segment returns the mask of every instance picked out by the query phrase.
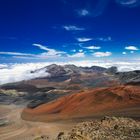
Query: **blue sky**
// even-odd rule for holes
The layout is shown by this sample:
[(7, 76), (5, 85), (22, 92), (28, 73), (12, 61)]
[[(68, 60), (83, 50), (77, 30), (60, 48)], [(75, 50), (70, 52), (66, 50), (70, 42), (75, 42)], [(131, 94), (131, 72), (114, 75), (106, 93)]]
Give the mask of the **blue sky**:
[(140, 52), (140, 0), (0, 0), (0, 63), (10, 63), (33, 62), (42, 62), (65, 61), (80, 60), (111, 59), (122, 59), (139, 58)]

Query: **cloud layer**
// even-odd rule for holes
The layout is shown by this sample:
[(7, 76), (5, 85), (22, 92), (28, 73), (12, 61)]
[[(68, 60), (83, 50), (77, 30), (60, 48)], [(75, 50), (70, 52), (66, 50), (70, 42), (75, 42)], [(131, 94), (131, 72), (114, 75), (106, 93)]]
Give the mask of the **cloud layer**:
[[(53, 64), (50, 62), (44, 63), (32, 63), (14, 64), (9, 64), (11, 65), (5, 64), (0, 64), (0, 81), (0, 85), (3, 84), (9, 83), (16, 82), (24, 80), (35, 79), (33, 78), (44, 77), (49, 76), (49, 74), (44, 71), (46, 70), (39, 71), (39, 72), (34, 74), (29, 72), (31, 72), (31, 71), (42, 68), (48, 65)], [(119, 71), (125, 71), (140, 70), (140, 61), (138, 60), (132, 61), (125, 61), (101, 60), (82, 60), (78, 61), (72, 60), (74, 61), (62, 62), (55, 62), (53, 63), (63, 65), (68, 64), (73, 64), (77, 66), (94, 66), (92, 65), (98, 66), (105, 67), (107, 68), (113, 66), (117, 66)], [(79, 53), (77, 56), (78, 58), (78, 55), (83, 55)]]
[(35, 63), (37, 64), (31, 63), (27, 63), (25, 64), (20, 64), (2, 65), (0, 66), (3, 66), (1, 70), (0, 68), (0, 84), (10, 83), (13, 82), (17, 82), (19, 81), (33, 79), (39, 77), (44, 77), (50, 75), (44, 71), (40, 71), (40, 72), (34, 74), (29, 72), (33, 71), (31, 70), (35, 70), (44, 67), (42, 66), (46, 66), (46, 64), (42, 63)]

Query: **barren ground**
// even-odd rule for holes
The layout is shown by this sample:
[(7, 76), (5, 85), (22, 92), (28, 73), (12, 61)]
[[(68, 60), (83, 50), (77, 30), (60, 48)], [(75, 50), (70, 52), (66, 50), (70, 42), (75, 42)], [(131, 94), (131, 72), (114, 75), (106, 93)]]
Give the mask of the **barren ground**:
[(21, 113), (23, 108), (18, 106), (12, 105), (0, 105), (0, 120), (2, 119), (6, 120), (7, 123), (5, 125), (1, 125), (0, 128), (0, 140), (34, 140), (36, 137), (44, 135), (47, 136), (49, 136), (49, 139), (52, 139), (56, 137), (57, 136), (59, 132), (63, 131), (65, 132), (71, 128), (74, 124), (74, 123), (54, 123), (49, 123), (31, 122), (22, 120), (20, 116)]

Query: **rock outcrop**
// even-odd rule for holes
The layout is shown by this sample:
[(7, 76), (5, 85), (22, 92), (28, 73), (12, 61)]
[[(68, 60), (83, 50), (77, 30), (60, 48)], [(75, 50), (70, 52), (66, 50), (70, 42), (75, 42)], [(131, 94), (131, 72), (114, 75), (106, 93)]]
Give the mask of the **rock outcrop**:
[(88, 122), (84, 122), (77, 125), (69, 132), (66, 134), (65, 134), (61, 132), (61, 136), (59, 133), (57, 138), (55, 139), (57, 140), (140, 140), (140, 122), (138, 122), (132, 119), (128, 118), (123, 118), (109, 117), (105, 117), (101, 120), (92, 121)]

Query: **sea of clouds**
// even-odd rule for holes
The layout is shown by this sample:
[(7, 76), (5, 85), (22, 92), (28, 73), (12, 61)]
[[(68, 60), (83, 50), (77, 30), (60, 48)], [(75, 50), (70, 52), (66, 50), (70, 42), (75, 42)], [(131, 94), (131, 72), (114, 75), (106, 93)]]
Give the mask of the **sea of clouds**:
[(10, 64), (8, 65), (4, 64), (0, 64), (0, 85), (3, 84), (9, 83), (16, 82), (20, 81), (25, 80), (33, 79), (39, 77), (44, 77), (50, 75), (44, 71), (46, 70), (43, 70), (36, 73), (31, 73), (32, 70), (35, 70), (43, 67), (46, 66), (45, 64), (41, 63), (27, 63), (25, 64)]
[[(0, 85), (8, 83), (17, 82), (19, 81), (32, 79), (40, 77), (44, 77), (49, 76), (49, 73), (45, 72), (45, 69), (41, 69), (43, 70), (36, 72), (38, 73), (32, 73), (30, 72), (44, 67), (53, 63), (45, 62), (47, 63), (42, 62), (43, 63), (29, 63), (11, 64), (0, 64)], [(82, 61), (73, 61), (65, 63), (63, 62), (53, 62), (56, 64), (64, 65), (67, 64), (73, 64), (77, 66), (90, 66), (88, 67), (95, 65), (95, 66), (99, 66), (108, 68), (109, 67), (114, 66), (118, 67), (118, 70), (121, 71), (125, 71), (140, 70), (140, 63), (139, 61), (131, 62), (111, 61), (107, 61), (101, 60), (103, 61), (96, 61), (84, 60)]]

